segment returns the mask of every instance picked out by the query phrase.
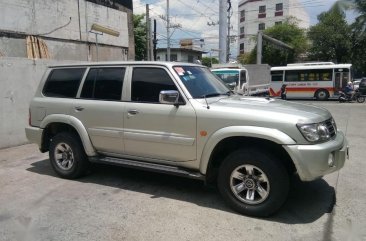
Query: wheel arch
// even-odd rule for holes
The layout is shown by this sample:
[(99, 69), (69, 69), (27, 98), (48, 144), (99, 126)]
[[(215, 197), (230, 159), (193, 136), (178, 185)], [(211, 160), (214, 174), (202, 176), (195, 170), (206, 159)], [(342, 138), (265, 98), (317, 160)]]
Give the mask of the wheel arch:
[(40, 127), (44, 129), (42, 137), (42, 143), (41, 150), (44, 152), (48, 151), (50, 141), (52, 137), (58, 133), (63, 132), (67, 132), (67, 131), (75, 133), (79, 137), (82, 144), (84, 148), (85, 152), (88, 156), (95, 156), (96, 152), (92, 144), (86, 129), (81, 122), (81, 121), (74, 117), (66, 115), (58, 114), (48, 115), (42, 122)]
[[(235, 129), (240, 128), (243, 132), (239, 133), (233, 133), (225, 132), (228, 130), (221, 130), (212, 135), (205, 147), (202, 155), (200, 167), (200, 172), (206, 175), (206, 180), (209, 182), (213, 181), (216, 177), (217, 171), (223, 160), (228, 154), (238, 149), (245, 147), (259, 148), (262, 150), (267, 150), (274, 153), (280, 157), (289, 172), (293, 172), (296, 170), (295, 166), (286, 150), (281, 146), (285, 144), (295, 144), (295, 141), (284, 133), (274, 129), (258, 127), (233, 127), (229, 129)], [(244, 132), (245, 128), (247, 132)]]

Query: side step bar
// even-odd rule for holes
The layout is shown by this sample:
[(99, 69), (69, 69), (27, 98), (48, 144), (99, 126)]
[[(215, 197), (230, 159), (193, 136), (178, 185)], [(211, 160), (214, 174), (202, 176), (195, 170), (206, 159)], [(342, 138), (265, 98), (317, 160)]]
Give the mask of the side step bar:
[(168, 165), (152, 163), (145, 162), (127, 159), (118, 158), (110, 157), (95, 157), (93, 158), (89, 158), (90, 161), (96, 163), (110, 164), (115, 165), (142, 170), (152, 171), (153, 172), (169, 174), (179, 176), (200, 180), (205, 180), (205, 176), (198, 172), (194, 172), (190, 170)]

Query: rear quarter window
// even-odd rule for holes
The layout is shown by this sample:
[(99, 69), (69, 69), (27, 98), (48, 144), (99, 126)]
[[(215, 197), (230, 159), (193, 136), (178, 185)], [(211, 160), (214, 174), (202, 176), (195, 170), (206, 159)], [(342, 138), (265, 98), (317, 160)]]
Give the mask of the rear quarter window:
[(75, 98), (82, 78), (85, 72), (85, 68), (64, 68), (62, 69), (55, 69), (51, 71), (43, 89), (43, 94), (48, 97), (71, 98)]

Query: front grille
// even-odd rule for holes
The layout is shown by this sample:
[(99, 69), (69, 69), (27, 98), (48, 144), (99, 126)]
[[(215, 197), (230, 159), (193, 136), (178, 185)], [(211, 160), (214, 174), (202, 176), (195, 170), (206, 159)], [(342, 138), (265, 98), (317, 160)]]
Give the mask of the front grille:
[(325, 121), (325, 123), (330, 133), (330, 136), (333, 137), (336, 135), (337, 129), (335, 121), (332, 119), (328, 119), (330, 120)]

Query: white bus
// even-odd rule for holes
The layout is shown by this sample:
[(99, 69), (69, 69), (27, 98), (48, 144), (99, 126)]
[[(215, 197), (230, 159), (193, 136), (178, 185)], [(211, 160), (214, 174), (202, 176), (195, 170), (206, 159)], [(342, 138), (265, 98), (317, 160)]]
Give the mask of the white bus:
[(280, 96), (281, 92), (281, 88), (284, 83), (286, 85), (287, 95), (288, 98), (312, 98), (314, 97), (318, 100), (326, 100), (333, 97), (338, 97), (339, 91), (343, 89), (351, 79), (351, 64), (335, 64), (331, 62), (320, 62), (316, 63), (310, 63), (288, 64), (287, 66), (277, 67), (271, 67), (271, 79), (270, 96)]

